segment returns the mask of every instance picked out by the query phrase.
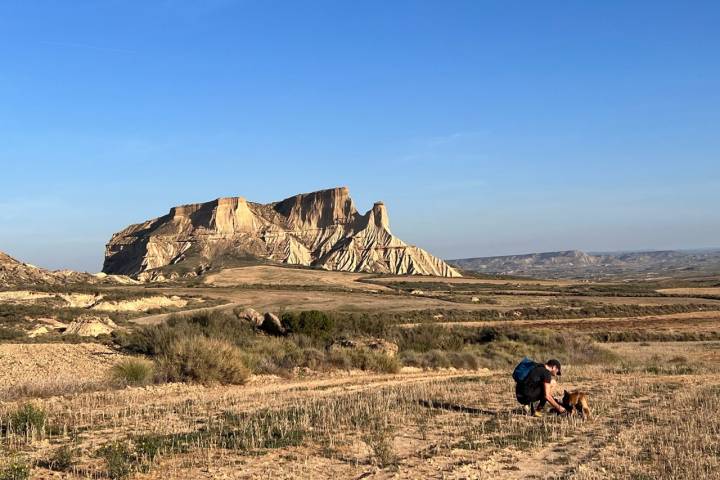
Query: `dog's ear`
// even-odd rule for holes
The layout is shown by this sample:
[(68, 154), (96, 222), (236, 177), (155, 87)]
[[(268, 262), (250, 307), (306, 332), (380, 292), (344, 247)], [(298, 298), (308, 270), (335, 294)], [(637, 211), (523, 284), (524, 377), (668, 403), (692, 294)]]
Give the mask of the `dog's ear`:
[(564, 395), (568, 395), (568, 391), (566, 390), (564, 390)]

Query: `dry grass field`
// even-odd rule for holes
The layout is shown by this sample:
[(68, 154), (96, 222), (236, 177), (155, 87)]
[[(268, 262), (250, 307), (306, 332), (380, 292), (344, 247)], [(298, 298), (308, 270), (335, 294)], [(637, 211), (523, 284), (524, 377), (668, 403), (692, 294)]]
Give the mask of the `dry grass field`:
[[(720, 460), (720, 379), (715, 368), (720, 360), (720, 303), (693, 292), (704, 285), (597, 284), (545, 281), (384, 278), (295, 270), (284, 277), (281, 269), (264, 269), (258, 272), (238, 270), (208, 278), (207, 284), (150, 286), (153, 295), (194, 295), (212, 300), (210, 309), (189, 303), (185, 312), (131, 315), (111, 336), (83, 339), (8, 337), (0, 343), (0, 479), (53, 478), (213, 479), (220, 478), (346, 478), (649, 479), (716, 478)], [(556, 386), (559, 397), (563, 389), (588, 391), (593, 418), (558, 416), (548, 412), (541, 418), (528, 417), (515, 401), (511, 368), (525, 354), (541, 360), (551, 355), (563, 360), (563, 375)], [(238, 322), (234, 315), (240, 306), (280, 313), (290, 335), (276, 338)], [(397, 353), (337, 350), (340, 340), (370, 337), (397, 345)], [(32, 309), (0, 305), (1, 319), (17, 328), (15, 315), (32, 316)], [(213, 377), (205, 376), (218, 361), (245, 365)], [(290, 314), (311, 309), (323, 311), (310, 315)], [(375, 285), (383, 284), (378, 294), (367, 291)], [(684, 288), (683, 292), (661, 292), (665, 288)], [(196, 362), (212, 354), (205, 365)], [(221, 345), (228, 355), (217, 356)], [(60, 319), (74, 311), (56, 313)]]

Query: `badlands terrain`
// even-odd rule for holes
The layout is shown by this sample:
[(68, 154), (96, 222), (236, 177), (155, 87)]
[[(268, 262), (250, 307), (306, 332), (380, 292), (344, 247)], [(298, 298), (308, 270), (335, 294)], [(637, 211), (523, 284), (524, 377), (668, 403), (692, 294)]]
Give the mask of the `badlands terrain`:
[(357, 211), (346, 187), (341, 187), (293, 196), (278, 202), (263, 204), (250, 202), (242, 197), (220, 198), (213, 201), (172, 207), (167, 215), (130, 226), (114, 235), (107, 245), (103, 273), (130, 275), (142, 279), (162, 280), (196, 276), (207, 270), (254, 262), (260, 259), (278, 263), (311, 266), (327, 270), (384, 273), (433, 275), (451, 277), (460, 276), (456, 270), (424, 250), (407, 244), (391, 233), (387, 211), (383, 202), (376, 202), (364, 216)]
[[(237, 197), (175, 207), (166, 215), (130, 226), (114, 235), (107, 245), (103, 274), (45, 270), (0, 253), (0, 480), (35, 478), (185, 479), (250, 478), (355, 478), (644, 479), (717, 478), (720, 455), (720, 383), (716, 366), (720, 360), (720, 275), (711, 254), (698, 254), (693, 260), (667, 252), (607, 258), (577, 252), (455, 261), (456, 268), (418, 247), (408, 245), (391, 233), (385, 205), (378, 201), (365, 215), (356, 210), (345, 187), (294, 196), (271, 204), (256, 204)], [(523, 356), (561, 359), (564, 373), (555, 390), (581, 389), (589, 394), (593, 417), (529, 416), (516, 404), (510, 372)]]
[[(259, 262), (228, 268), (214, 268), (200, 275), (147, 283), (129, 277), (48, 272), (7, 257), (0, 306), (0, 479), (53, 478), (215, 479), (220, 478), (492, 478), (635, 479), (716, 478), (720, 456), (720, 383), (716, 366), (720, 360), (720, 277), (711, 275), (646, 281), (555, 280), (464, 275), (457, 278), (337, 271)], [(539, 359), (558, 357), (565, 366), (557, 388), (587, 390), (594, 417), (528, 416), (516, 405), (510, 371), (524, 354)]]

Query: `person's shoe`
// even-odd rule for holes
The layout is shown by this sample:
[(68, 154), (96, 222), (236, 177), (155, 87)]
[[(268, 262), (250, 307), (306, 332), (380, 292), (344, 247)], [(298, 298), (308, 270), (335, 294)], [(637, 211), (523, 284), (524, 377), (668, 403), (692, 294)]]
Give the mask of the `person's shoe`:
[(543, 413), (541, 411), (537, 410), (536, 410), (533, 415), (533, 416), (538, 418), (543, 417)]
[(522, 407), (525, 414), (530, 413), (530, 406), (528, 405), (522, 405)]

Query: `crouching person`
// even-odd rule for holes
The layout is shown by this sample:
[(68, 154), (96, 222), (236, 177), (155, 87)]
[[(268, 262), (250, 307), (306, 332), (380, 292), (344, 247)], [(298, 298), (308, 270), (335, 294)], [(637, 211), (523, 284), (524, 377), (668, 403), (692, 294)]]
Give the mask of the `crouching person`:
[[(556, 401), (552, 395), (552, 388), (553, 376), (561, 375), (561, 366), (559, 361), (555, 359), (551, 359), (544, 364), (535, 364), (529, 371), (523, 380), (516, 383), (516, 398), (520, 404), (530, 406), (531, 415), (538, 417), (542, 416), (542, 410), (548, 401), (560, 415), (566, 412), (565, 408)], [(536, 409), (535, 402), (539, 402)]]

